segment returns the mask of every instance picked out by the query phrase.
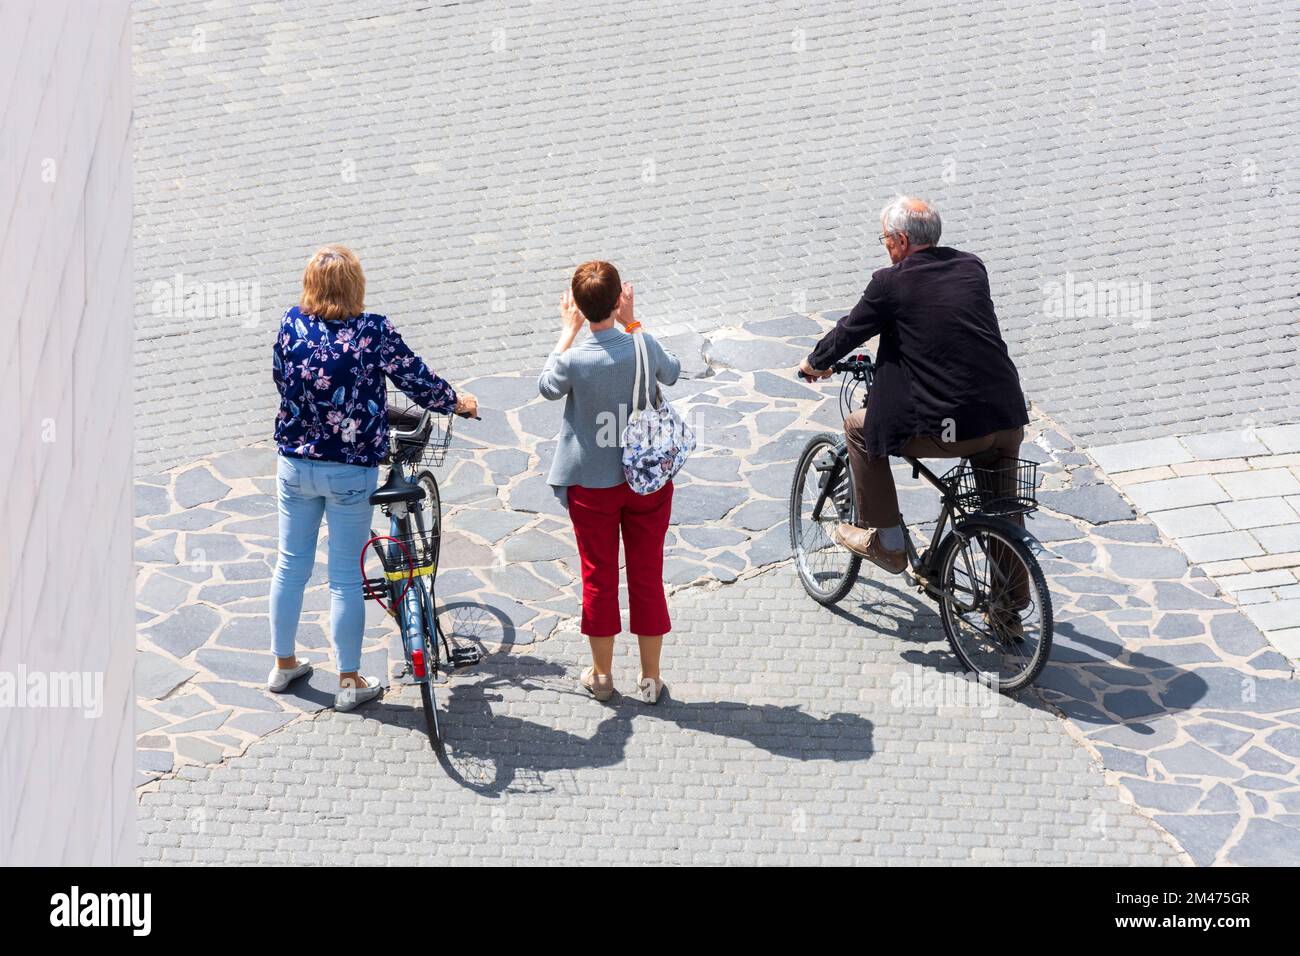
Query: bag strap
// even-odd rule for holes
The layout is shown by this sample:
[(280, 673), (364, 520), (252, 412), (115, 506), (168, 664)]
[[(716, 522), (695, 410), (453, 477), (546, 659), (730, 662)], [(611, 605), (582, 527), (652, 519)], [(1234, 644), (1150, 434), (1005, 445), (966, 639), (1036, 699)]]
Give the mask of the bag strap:
[(642, 366), (642, 359), (641, 352), (633, 332), (633, 340), (635, 363), (635, 377), (629, 409), (628, 421), (634, 420), (638, 412), (637, 405), (638, 395), (641, 390)]
[[(632, 404), (629, 420), (635, 417), (641, 410), (652, 410), (650, 391), (651, 378), (647, 348), (642, 337), (636, 333), (630, 333), (633, 339), (636, 362), (636, 371), (632, 399)], [(637, 398), (643, 392), (645, 398), (643, 409), (637, 409)], [(645, 379), (643, 391), (642, 386), (643, 373)]]

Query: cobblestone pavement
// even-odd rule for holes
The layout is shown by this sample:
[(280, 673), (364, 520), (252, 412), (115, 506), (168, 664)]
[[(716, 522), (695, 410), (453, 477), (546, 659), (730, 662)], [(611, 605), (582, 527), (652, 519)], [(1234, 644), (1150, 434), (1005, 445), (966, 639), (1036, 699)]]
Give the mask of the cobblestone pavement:
[(1246, 614), (1282, 653), (1294, 661), (1300, 657), (1300, 424), (1257, 428), (1249, 421), (1236, 431), (1093, 448), (1091, 454), (1124, 491), (1186, 554), (1242, 605)]
[[(789, 565), (719, 589), (690, 588), (674, 598), (675, 630), (666, 651), (672, 696), (652, 709), (622, 695), (602, 706), (575, 689), (586, 644), (575, 633), (492, 656), (471, 676), (454, 678), (445, 723), (453, 748), (446, 768), (435, 759), (419, 724), (419, 697), (408, 688), (346, 716), (327, 712), (255, 744), (243, 757), (215, 768), (191, 767), (142, 798), (141, 859), (147, 863), (331, 863), (345, 844), (360, 849), (349, 863), (916, 863), (1176, 864), (1181, 858), (1158, 827), (1127, 804), (1058, 718), (1036, 705), (960, 696), (971, 684), (915, 660), (943, 656), (936, 620), (902, 596), (842, 614), (811, 610)], [(618, 682), (628, 687), (635, 674), (634, 649), (622, 641), (616, 661)], [(927, 681), (946, 674), (955, 696), (926, 699)]]
[[(1203, 572), (1188, 563), (1054, 424), (1038, 415), (1025, 455), (1041, 461), (1043, 509), (1030, 524), (1047, 549), (1042, 557), (1057, 607), (1057, 644), (1037, 695), (1066, 718), (1064, 728), (1099, 759), (1129, 800), (1175, 835), (1196, 863), (1300, 860), (1300, 688), (1287, 661)], [(223, 755), (242, 768), (261, 745), (249, 743), (305, 712), (330, 704), (328, 665), (301, 694), (272, 699), (257, 687), (267, 666), (265, 597), (275, 544), (269, 481), (271, 450), (250, 448), (140, 484), (142, 784), (154, 790), (178, 769), (182, 779)], [(669, 394), (695, 422), (702, 445), (676, 495), (669, 575), (682, 601), (707, 593), (729, 601), (727, 584), (789, 557), (784, 512), (792, 462), (809, 435), (837, 420), (837, 402), (777, 374), (803, 347), (760, 335), (774, 324), (720, 332), (697, 343), (703, 361)], [(533, 378), (499, 376), (474, 384), (490, 411), (456, 459), (445, 485), (448, 539), (438, 586), (451, 629), (462, 637), (514, 650), (570, 633), (577, 602), (572, 540), (540, 478), (559, 407), (537, 400)], [(933, 493), (899, 469), (900, 499), (910, 524), (922, 531), (935, 509)], [(324, 646), (325, 589), (315, 586), (307, 646)], [(369, 633), (370, 671), (384, 673), (386, 630), (378, 614)], [(945, 650), (910, 650), (904, 658), (937, 671), (950, 665)], [(859, 605), (896, 600), (898, 586), (868, 582)], [(779, 319), (785, 333), (814, 332), (833, 316)], [(919, 627), (928, 627), (931, 611), (918, 601), (901, 601)], [(801, 597), (802, 621), (822, 622), (826, 613)], [(878, 614), (857, 621), (865, 638), (882, 626)], [(774, 612), (768, 630), (784, 630), (786, 615)]]
[[(318, 243), (338, 239), (356, 246), (368, 270), (370, 307), (386, 313), (451, 379), (537, 366), (553, 340), (557, 298), (574, 263), (595, 256), (613, 259), (637, 285), (639, 302), (656, 323), (702, 331), (850, 301), (883, 260), (876, 242), (878, 209), (898, 189), (930, 196), (945, 213), (945, 240), (987, 260), (1000, 315), (1031, 396), (1085, 444), (1226, 429), (1248, 416), (1265, 425), (1294, 420), (1299, 394), (1293, 276), (1300, 217), (1294, 82), (1300, 10), (1291, 0), (1240, 3), (1092, 4), (963, 2), (881, 6), (829, 0), (699, 4), (688, 0), (408, 3), (392, 0), (214, 4), (203, 0), (136, 2), (136, 462), (141, 474), (199, 460), (267, 438), (273, 395), (266, 354), (274, 320), (295, 299), (303, 262)], [(899, 50), (913, 50), (917, 70), (899, 71)]]

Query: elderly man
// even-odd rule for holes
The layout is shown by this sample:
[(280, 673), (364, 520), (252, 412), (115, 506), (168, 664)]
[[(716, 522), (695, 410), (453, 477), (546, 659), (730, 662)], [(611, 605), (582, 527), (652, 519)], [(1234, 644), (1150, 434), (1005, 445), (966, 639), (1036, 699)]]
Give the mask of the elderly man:
[(878, 334), (877, 371), (866, 409), (854, 412), (844, 422), (856, 498), (858, 526), (839, 524), (833, 535), (839, 545), (891, 572), (901, 572), (907, 565), (898, 499), (887, 456), (968, 457), (976, 467), (994, 467), (1003, 458), (1017, 458), (1028, 416), (1018, 376), (1000, 333), (984, 264), (975, 255), (939, 245), (941, 216), (928, 202), (912, 197), (900, 197), (882, 210), (882, 241), (893, 265), (875, 272), (859, 303), (816, 346), (799, 370), (808, 378), (826, 378), (834, 362)]

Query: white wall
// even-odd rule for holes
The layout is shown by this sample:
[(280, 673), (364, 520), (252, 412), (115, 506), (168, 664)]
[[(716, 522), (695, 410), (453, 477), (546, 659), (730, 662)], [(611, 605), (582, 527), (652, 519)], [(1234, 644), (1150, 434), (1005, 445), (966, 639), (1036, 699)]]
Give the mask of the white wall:
[(20, 673), (84, 672), (102, 676), (102, 715), (93, 718), (68, 707), (0, 706), (0, 862), (7, 864), (121, 864), (135, 862), (133, 701), (134, 615), (132, 538), (131, 27), (127, 0), (6, 0), (0, 7), (0, 325), (6, 347), (0, 357), (0, 475), (5, 478), (0, 508), (0, 681)]

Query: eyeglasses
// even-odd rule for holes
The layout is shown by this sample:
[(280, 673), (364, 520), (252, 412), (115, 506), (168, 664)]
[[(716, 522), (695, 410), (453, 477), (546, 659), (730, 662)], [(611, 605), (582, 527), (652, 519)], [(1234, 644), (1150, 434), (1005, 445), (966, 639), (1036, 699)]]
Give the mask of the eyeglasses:
[(878, 237), (880, 244), (884, 245), (887, 238), (889, 238), (888, 234), (885, 234)]

